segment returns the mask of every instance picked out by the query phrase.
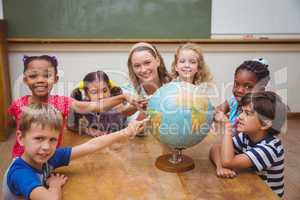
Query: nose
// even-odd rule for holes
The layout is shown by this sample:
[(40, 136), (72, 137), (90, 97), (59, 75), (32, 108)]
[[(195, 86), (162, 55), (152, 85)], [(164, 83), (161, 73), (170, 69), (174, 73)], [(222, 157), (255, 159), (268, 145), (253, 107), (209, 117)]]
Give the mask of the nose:
[(98, 100), (100, 100), (104, 98), (104, 94), (98, 94)]
[(183, 63), (185, 68), (189, 68), (190, 67), (190, 63), (189, 62), (185, 62)]
[(38, 76), (37, 78), (37, 82), (45, 82), (45, 78), (42, 76)]
[(245, 94), (245, 88), (240, 86), (238, 86), (237, 88), (236, 86), (236, 92), (239, 94), (243, 94), (241, 95)]
[(44, 141), (41, 146), (43, 150), (47, 150), (50, 149), (51, 143), (50, 145), (50, 141)]
[(239, 114), (238, 119), (238, 120), (242, 120), (244, 117), (244, 112), (243, 112)]
[(140, 72), (143, 73), (145, 73), (147, 70), (147, 66), (143, 65), (140, 67)]

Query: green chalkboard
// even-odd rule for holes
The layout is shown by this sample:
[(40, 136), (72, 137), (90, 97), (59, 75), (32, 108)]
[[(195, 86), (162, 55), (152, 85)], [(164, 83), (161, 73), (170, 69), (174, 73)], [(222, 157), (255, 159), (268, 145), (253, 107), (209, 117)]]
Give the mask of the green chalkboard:
[(8, 21), (8, 38), (71, 38), (128, 39), (201, 39), (210, 38), (211, 26), (211, 0), (3, 0), (4, 19)]

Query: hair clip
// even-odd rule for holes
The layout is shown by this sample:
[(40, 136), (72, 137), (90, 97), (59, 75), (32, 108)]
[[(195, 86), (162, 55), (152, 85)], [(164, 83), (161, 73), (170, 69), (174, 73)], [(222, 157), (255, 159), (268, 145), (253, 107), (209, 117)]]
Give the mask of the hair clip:
[(255, 61), (260, 62), (260, 63), (265, 65), (268, 66), (268, 61), (264, 58), (256, 58), (252, 60)]
[(57, 58), (54, 56), (50, 56), (50, 58), (56, 62), (57, 62)]
[(26, 62), (27, 59), (31, 57), (30, 56), (24, 55), (23, 58), (23, 62)]
[(112, 88), (117, 87), (117, 86), (110, 78), (108, 83), (110, 88)]
[(84, 81), (82, 80), (81, 81), (80, 80), (76, 86), (74, 87), (80, 89), (78, 90), (83, 90), (84, 88)]

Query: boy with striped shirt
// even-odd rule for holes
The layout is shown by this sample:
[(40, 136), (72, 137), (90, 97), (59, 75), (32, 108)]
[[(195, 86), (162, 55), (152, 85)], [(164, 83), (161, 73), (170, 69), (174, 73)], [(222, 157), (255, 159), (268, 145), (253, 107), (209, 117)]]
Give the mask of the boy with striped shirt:
[(225, 132), (222, 139), (221, 145), (214, 145), (210, 152), (210, 157), (216, 166), (217, 168), (218, 176), (225, 178), (231, 178), (237, 175), (236, 174), (235, 170), (250, 168), (254, 169), (257, 173), (264, 181), (279, 197), (283, 197), (284, 191), (284, 150), (280, 140), (277, 136), (285, 122), (288, 108), (274, 92), (258, 92), (256, 93), (250, 93), (244, 96), (241, 101), (242, 107), (242, 112), (239, 116), (237, 126), (238, 134), (233, 135), (231, 125), (228, 119), (225, 115), (223, 116), (225, 125)]

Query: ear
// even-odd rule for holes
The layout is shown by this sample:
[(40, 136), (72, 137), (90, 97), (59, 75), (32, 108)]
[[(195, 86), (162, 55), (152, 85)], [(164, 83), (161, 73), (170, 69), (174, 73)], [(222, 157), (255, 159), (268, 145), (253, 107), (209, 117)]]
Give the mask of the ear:
[(262, 127), (261, 128), (262, 130), (266, 130), (270, 128), (271, 126), (272, 128), (272, 121), (270, 120), (264, 120), (262, 123)]
[(178, 72), (178, 67), (176, 63), (175, 67), (175, 71)]
[(57, 76), (56, 74), (54, 83), (56, 84), (58, 82), (59, 78), (58, 74)]
[(17, 130), (16, 133), (16, 138), (18, 142), (21, 146), (24, 146), (24, 142), (23, 141), (24, 137), (21, 131), (19, 130)]
[(27, 83), (27, 79), (25, 75), (23, 75), (23, 81), (26, 85)]
[(156, 59), (158, 66), (158, 68), (161, 64), (161, 62), (159, 56), (158, 55)]

